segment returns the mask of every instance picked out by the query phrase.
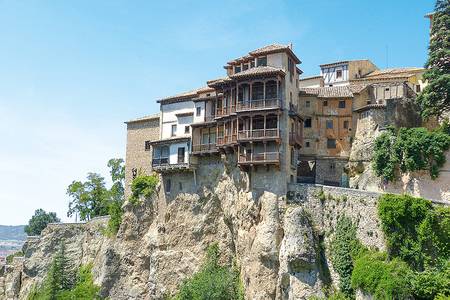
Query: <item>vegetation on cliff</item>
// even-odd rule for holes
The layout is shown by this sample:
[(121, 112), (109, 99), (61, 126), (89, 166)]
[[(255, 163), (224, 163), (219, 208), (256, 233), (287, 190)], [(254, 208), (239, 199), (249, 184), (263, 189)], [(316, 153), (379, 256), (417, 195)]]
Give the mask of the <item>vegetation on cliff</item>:
[(109, 215), (111, 216), (108, 226), (107, 233), (111, 235), (116, 234), (121, 222), (122, 210), (122, 206), (124, 202), (124, 190), (125, 168), (123, 159), (110, 159), (107, 164), (110, 169), (110, 173), (112, 185), (109, 189), (106, 186), (105, 180), (100, 174), (92, 173), (88, 173), (86, 182), (77, 181), (73, 181), (67, 189), (67, 193), (72, 199), (69, 204), (68, 216), (78, 215), (81, 221), (89, 220), (94, 217)]
[(435, 130), (430, 131), (425, 128), (400, 128), (397, 132), (392, 128), (381, 134), (375, 141), (375, 145), (373, 157), (373, 166), (377, 176), (381, 176), (388, 181), (395, 181), (401, 173), (425, 170), (429, 172), (431, 178), (435, 179), (439, 174), (439, 170), (444, 164), (446, 160), (445, 153), (450, 147), (450, 125), (447, 122)]
[(219, 300), (239, 300), (244, 299), (243, 286), (242, 288), (239, 273), (234, 266), (227, 266), (219, 264), (219, 248), (217, 242), (208, 247), (206, 261), (197, 273), (187, 280), (185, 280), (181, 286), (180, 291), (171, 300), (200, 300), (204, 299)]
[(35, 286), (28, 296), (28, 300), (71, 300), (75, 299), (80, 300), (84, 300), (101, 299), (99, 292), (100, 288), (94, 284), (91, 272), (92, 265), (81, 266), (76, 273), (65, 253), (65, 245), (61, 244), (60, 249), (53, 260), (43, 283), (39, 286)]
[(44, 230), (49, 223), (55, 223), (60, 222), (60, 220), (57, 216), (55, 212), (50, 212), (48, 213), (42, 209), (37, 209), (34, 214), (31, 218), (28, 223), (29, 224), (25, 226), (24, 230), (29, 236), (40, 235), (42, 231), (43, 230)]
[(145, 198), (149, 198), (154, 192), (159, 180), (157, 175), (146, 175), (140, 174), (132, 181), (131, 188), (132, 193), (129, 200), (133, 205), (137, 205), (142, 197)]
[(446, 0), (437, 0), (434, 13), (432, 20), (432, 28), (430, 37), (429, 54), (428, 60), (426, 64), (427, 69), (423, 77), (428, 81), (428, 85), (424, 89), (417, 99), (421, 109), (422, 116), (427, 117), (435, 115), (440, 116), (450, 111), (450, 37), (450, 1)]

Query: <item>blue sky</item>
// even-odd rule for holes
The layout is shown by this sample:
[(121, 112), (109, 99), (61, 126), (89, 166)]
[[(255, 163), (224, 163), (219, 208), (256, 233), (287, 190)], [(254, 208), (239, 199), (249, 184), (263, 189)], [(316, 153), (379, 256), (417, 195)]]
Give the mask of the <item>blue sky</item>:
[(270, 43), (293, 43), (295, 52), (303, 62), (300, 66), (306, 76), (319, 73), (319, 64), (346, 59), (370, 58), (380, 68), (399, 66), (422, 66), (426, 60), (429, 24), (423, 16), (433, 8), (432, 1), (389, 0), (367, 1), (355, 0), (325, 1), (181, 1), (22, 1), (0, 0), (0, 224), (25, 224), (37, 207), (55, 211), (64, 221), (69, 199), (65, 194), (66, 187), (74, 180), (82, 180), (89, 170), (107, 175), (106, 162), (111, 157), (124, 157), (126, 137), (124, 121), (158, 111), (155, 99), (205, 85), (207, 80), (223, 76), (225, 62)]

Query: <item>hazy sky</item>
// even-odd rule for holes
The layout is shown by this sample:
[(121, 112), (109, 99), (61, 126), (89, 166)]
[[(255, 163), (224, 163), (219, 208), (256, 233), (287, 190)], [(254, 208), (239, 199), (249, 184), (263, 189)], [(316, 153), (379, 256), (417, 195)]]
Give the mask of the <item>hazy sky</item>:
[(426, 59), (429, 23), (423, 16), (433, 9), (433, 1), (406, 0), (276, 1), (163, 1), (38, 1), (0, 0), (0, 224), (25, 224), (36, 208), (54, 211), (65, 221), (69, 198), (64, 193), (72, 180), (82, 180), (89, 170), (107, 175), (106, 162), (111, 157), (124, 157), (126, 137), (124, 121), (158, 111), (155, 99), (205, 85), (205, 81), (224, 75), (223, 65), (228, 61), (270, 43), (293, 43), (295, 52), (302, 61), (300, 67), (307, 76), (319, 73), (319, 64), (346, 59), (370, 58), (379, 68), (398, 66), (423, 66)]

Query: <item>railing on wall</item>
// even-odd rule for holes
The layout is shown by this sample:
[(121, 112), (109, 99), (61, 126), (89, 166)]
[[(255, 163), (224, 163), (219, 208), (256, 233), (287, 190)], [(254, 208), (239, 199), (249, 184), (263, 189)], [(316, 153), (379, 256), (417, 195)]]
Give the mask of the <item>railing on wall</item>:
[(261, 129), (245, 130), (239, 131), (238, 135), (239, 139), (239, 140), (252, 139), (271, 138), (275, 138), (279, 137), (279, 129), (277, 128), (270, 128), (268, 129)]
[(280, 158), (280, 153), (278, 152), (263, 152), (259, 153), (255, 153), (241, 154), (239, 157), (239, 162), (242, 163), (247, 163), (268, 162), (279, 162)]

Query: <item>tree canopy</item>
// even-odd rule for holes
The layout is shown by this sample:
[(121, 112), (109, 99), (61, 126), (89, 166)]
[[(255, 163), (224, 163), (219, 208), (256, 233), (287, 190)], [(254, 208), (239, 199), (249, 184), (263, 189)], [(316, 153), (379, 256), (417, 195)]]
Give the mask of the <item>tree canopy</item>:
[(429, 49), (429, 56), (426, 65), (427, 69), (424, 74), (423, 78), (428, 81), (428, 85), (424, 89), (417, 99), (421, 109), (422, 116), (426, 118), (434, 115), (441, 116), (446, 113), (450, 112), (450, 101), (449, 97), (450, 91), (450, 0), (437, 0), (432, 20), (432, 25)]
[(51, 212), (47, 213), (45, 210), (41, 209), (37, 209), (34, 214), (31, 218), (28, 223), (29, 224), (25, 226), (24, 231), (30, 236), (36, 235), (40, 235), (42, 231), (43, 230), (44, 230), (49, 223), (53, 223), (60, 222), (60, 220), (57, 216), (55, 212)]

